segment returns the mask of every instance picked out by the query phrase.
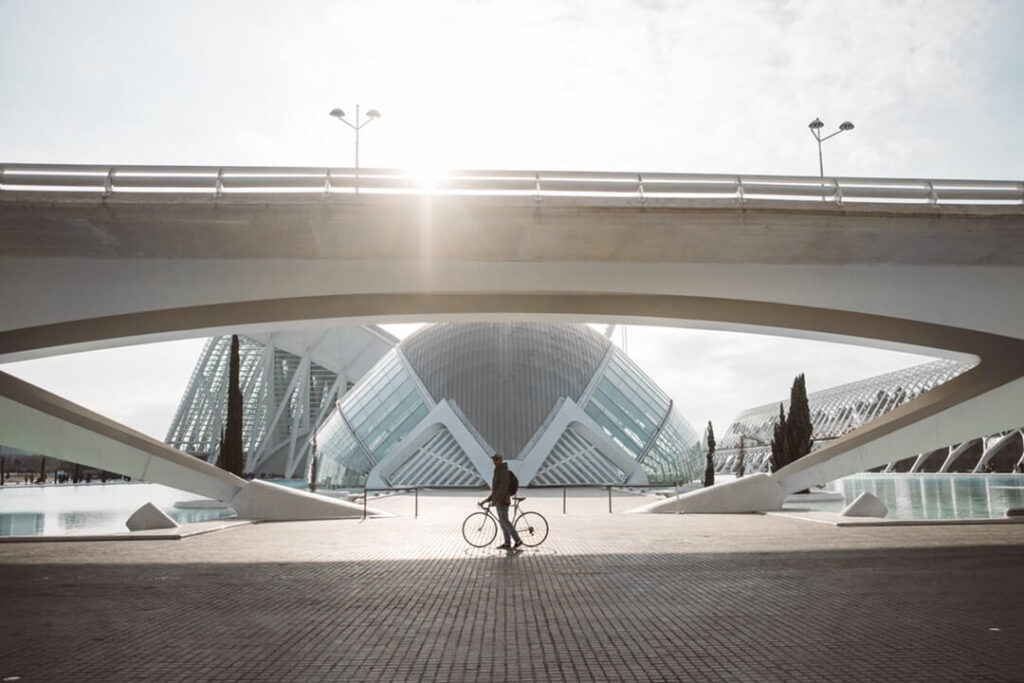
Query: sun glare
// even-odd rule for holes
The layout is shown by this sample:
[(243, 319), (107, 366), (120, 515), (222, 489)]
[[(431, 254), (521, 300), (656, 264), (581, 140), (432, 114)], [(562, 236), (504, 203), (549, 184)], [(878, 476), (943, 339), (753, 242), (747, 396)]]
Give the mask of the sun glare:
[(410, 166), (407, 171), (415, 181), (417, 185), (429, 190), (437, 188), (442, 182), (446, 178), (450, 176), (453, 169), (438, 163), (424, 162), (420, 161)]

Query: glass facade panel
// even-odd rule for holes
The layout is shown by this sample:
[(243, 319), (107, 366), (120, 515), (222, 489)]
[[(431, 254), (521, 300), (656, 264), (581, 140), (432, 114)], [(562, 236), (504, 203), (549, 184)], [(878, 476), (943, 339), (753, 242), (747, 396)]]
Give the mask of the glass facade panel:
[(653, 438), (670, 406), (669, 398), (659, 389), (649, 382), (641, 370), (627, 357), (616, 349), (584, 411), (615, 441), (635, 459), (639, 458), (648, 442)]
[[(346, 395), (318, 435), (320, 462), (318, 482), (322, 487), (361, 487), (384, 459), (394, 452), (430, 413), (434, 401), (448, 400), (455, 415), (479, 441), (471, 446), (493, 453), (493, 440), (519, 444), (537, 443), (545, 424), (524, 416), (537, 405), (537, 415), (552, 415), (566, 398), (576, 402), (590, 420), (577, 413), (569, 424), (587, 424), (585, 431), (566, 426), (531, 480), (520, 484), (617, 484), (640, 479), (640, 468), (654, 484), (690, 481), (704, 470), (697, 435), (681, 416), (672, 411), (672, 402), (628, 357), (583, 325), (579, 334), (592, 337), (594, 348), (611, 354), (603, 367), (597, 354), (586, 372), (601, 374), (591, 382), (582, 377), (573, 385), (547, 366), (533, 367), (535, 351), (557, 338), (535, 334), (519, 337), (515, 324), (498, 334), (460, 335), (453, 325), (442, 325), (431, 340), (429, 329), (412, 337), (419, 367), (404, 353), (405, 345), (389, 353)], [(451, 486), (486, 483), (491, 473), (476, 470), (480, 454), (440, 429), (399, 464), (380, 476), (391, 485)], [(457, 394), (483, 418), (484, 431), (468, 417), (472, 412), (452, 397)], [(480, 372), (464, 372), (474, 350), (485, 359), (477, 363)], [(545, 355), (571, 365), (576, 356), (559, 352)], [(479, 410), (484, 398), (496, 395), (504, 400), (489, 403), (491, 412)], [(472, 339), (477, 346), (465, 350), (454, 342)], [(448, 353), (453, 345), (463, 350), (457, 360)], [(512, 382), (512, 378), (535, 378), (529, 382)], [(499, 354), (487, 344), (508, 350)], [(509, 451), (511, 460), (524, 451)], [(632, 457), (631, 465), (621, 454)]]
[[(429, 413), (429, 409), (393, 350), (376, 366), (345, 397), (340, 404), (339, 411), (328, 420), (318, 436), (320, 450), (325, 464), (318, 474), (318, 482), (324, 486), (358, 487), (363, 485), (371, 469)], [(336, 476), (329, 483), (326, 463), (329, 459), (345, 470), (340, 478)]]
[(373, 465), (339, 413), (335, 412), (323, 425), (317, 434), (318, 450), (318, 485), (329, 488), (361, 487)]
[(670, 413), (655, 442), (644, 456), (640, 463), (647, 474), (650, 484), (669, 484), (690, 482), (702, 476), (704, 458), (701, 450), (698, 436), (691, 426), (673, 409)]

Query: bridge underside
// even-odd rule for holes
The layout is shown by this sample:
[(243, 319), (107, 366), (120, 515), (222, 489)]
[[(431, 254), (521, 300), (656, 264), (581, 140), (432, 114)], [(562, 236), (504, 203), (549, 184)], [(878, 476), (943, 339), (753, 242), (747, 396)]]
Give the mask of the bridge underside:
[[(890, 462), (893, 451), (921, 452), (1019, 426), (1024, 401), (1024, 333), (1019, 292), (1024, 290), (1024, 211), (1016, 209), (941, 212), (920, 208), (757, 205), (718, 207), (675, 205), (636, 207), (578, 200), (546, 203), (428, 198), (358, 198), (339, 202), (252, 205), (199, 201), (171, 206), (116, 201), (57, 207), (47, 224), (47, 206), (0, 203), (0, 233), (7, 248), (0, 274), (0, 304), (5, 313), (0, 334), (0, 362), (86, 349), (215, 333), (407, 320), (602, 320), (763, 332), (978, 359), (977, 367), (773, 475), (767, 495), (743, 503), (749, 510), (772, 505), (778, 495)], [(19, 403), (3, 381), (0, 394)]]
[[(890, 462), (893, 452), (920, 452), (1017, 425), (1024, 400), (1024, 340), (938, 325), (863, 314), (787, 305), (690, 297), (617, 295), (433, 295), (409, 295), (349, 295), (228, 304), (191, 309), (131, 314), (0, 335), (0, 343), (23, 342), (38, 335), (72, 344), (101, 340), (113, 330), (126, 337), (138, 337), (177, 327), (184, 319), (199, 328), (209, 329), (228, 321), (238, 326), (298, 322), (307, 325), (319, 314), (327, 321), (436, 316), (447, 318), (549, 318), (590, 320), (620, 317), (672, 325), (688, 320), (707, 325), (766, 330), (802, 330), (813, 336), (844, 339), (854, 337), (907, 347), (924, 348), (979, 358), (978, 366), (773, 475), (777, 487), (762, 491), (759, 498), (746, 492), (737, 505), (751, 510), (777, 506), (788, 493)], [(8, 434), (19, 431), (17, 423), (8, 426)], [(12, 401), (19, 399), (6, 395), (3, 383), (0, 392)], [(675, 505), (664, 505), (666, 510), (676, 511)]]

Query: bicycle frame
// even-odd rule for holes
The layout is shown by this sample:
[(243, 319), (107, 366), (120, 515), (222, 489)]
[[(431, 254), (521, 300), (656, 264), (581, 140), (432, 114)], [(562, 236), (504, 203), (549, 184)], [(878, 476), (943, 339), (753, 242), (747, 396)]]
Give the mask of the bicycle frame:
[[(463, 523), (463, 535), (467, 542), (477, 547), (483, 547), (491, 542), (500, 527), (500, 521), (493, 509), (494, 505), (490, 502), (480, 502), (476, 505), (481, 508), (481, 512), (471, 513)], [(546, 539), (548, 532), (547, 520), (538, 512), (522, 510), (521, 503), (524, 497), (513, 497), (512, 513), (510, 519), (512, 525), (521, 536), (525, 534), (525, 538), (521, 538), (521, 543), (529, 547), (535, 547)], [(485, 515), (484, 519), (489, 519), (492, 526), (493, 531), (487, 534), (488, 538), (484, 543), (476, 543), (467, 532), (466, 524), (474, 517), (481, 514)], [(476, 529), (477, 532), (481, 531), (485, 523), (481, 521), (481, 526)], [(526, 520), (525, 525), (520, 523)]]

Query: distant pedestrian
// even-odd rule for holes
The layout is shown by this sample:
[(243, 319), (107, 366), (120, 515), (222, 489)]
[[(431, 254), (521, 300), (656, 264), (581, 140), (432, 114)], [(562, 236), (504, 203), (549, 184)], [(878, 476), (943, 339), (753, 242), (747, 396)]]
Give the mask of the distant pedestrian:
[[(492, 458), (494, 469), (491, 494), (482, 502), (489, 502), (495, 506), (504, 541), (497, 548), (507, 550), (517, 549), (522, 545), (522, 541), (509, 519), (509, 509), (511, 502), (511, 474), (501, 455), (496, 453)], [(509, 544), (514, 540), (514, 545)]]

